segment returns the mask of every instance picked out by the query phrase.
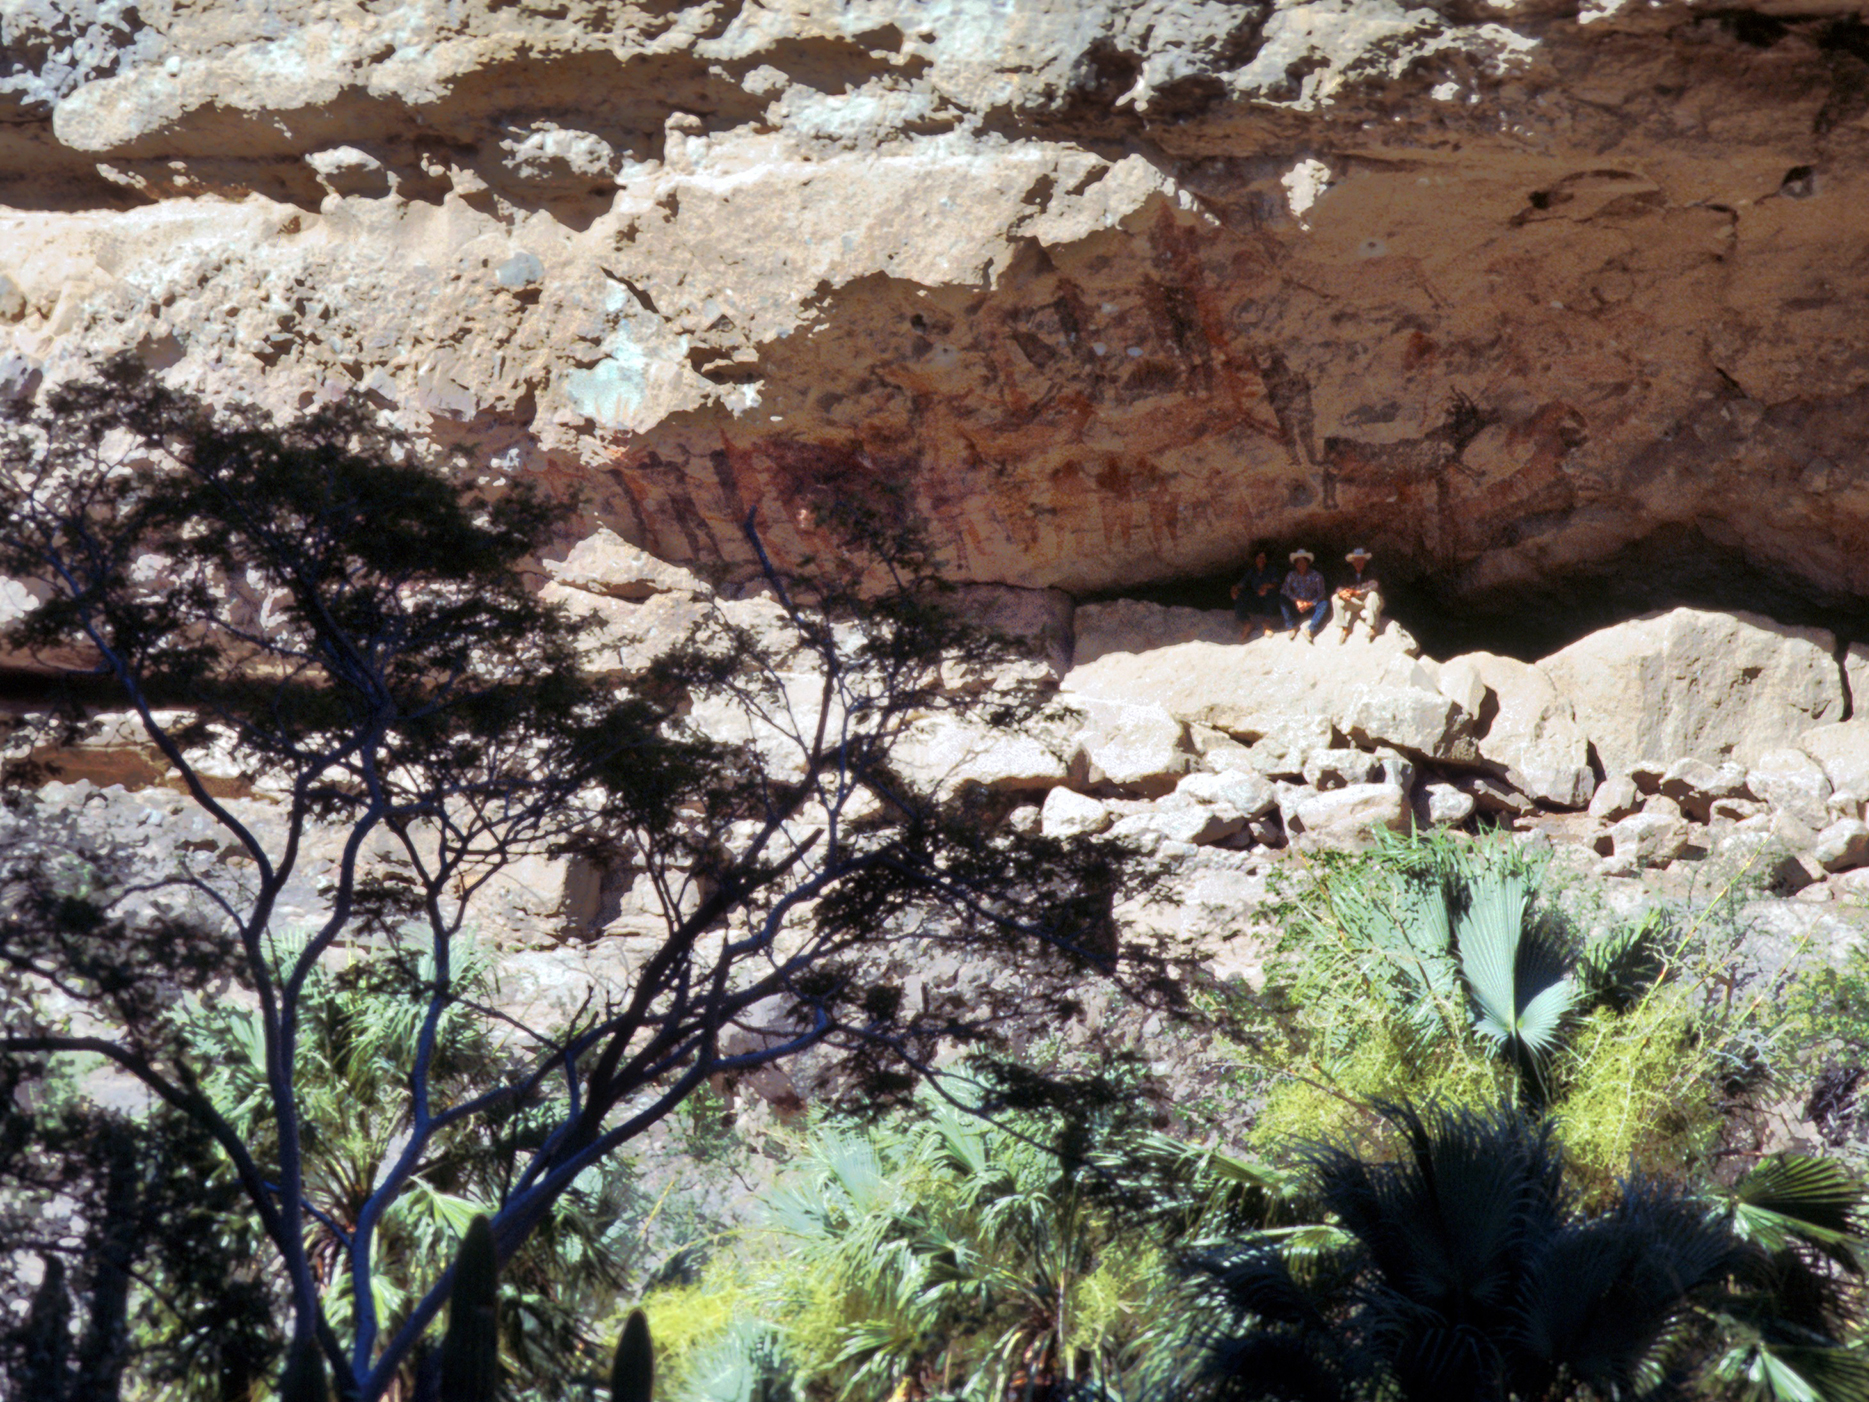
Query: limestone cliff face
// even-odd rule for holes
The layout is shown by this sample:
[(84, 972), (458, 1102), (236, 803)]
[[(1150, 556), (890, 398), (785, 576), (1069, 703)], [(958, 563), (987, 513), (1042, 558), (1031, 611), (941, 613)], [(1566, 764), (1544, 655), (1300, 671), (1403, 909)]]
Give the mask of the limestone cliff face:
[(1371, 542), (1450, 599), (1500, 597), (1649, 540), (1712, 541), (1834, 606), (1869, 594), (1869, 30), (1853, 5), (1444, 0), (1427, 9), (1384, 0), (641, 0), (148, 0), (7, 0), (0, 8), (0, 381), (17, 389), (99, 352), (132, 346), (184, 382), (285, 407), (360, 392), (442, 443), (469, 445), (488, 485), (527, 476), (579, 491), (586, 517), (668, 560), (738, 558), (737, 522), (755, 509), (777, 550), (811, 549), (810, 505), (820, 493), (899, 492), (929, 520), (957, 578), (1094, 591), (1231, 568), (1252, 536)]

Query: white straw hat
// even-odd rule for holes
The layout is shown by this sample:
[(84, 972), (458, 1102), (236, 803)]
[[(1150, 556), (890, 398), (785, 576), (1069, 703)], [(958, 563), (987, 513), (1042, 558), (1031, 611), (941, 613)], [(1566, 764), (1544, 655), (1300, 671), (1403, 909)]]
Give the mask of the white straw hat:
[(1346, 561), (1353, 561), (1360, 558), (1365, 559), (1373, 558), (1372, 552), (1363, 546), (1358, 546), (1349, 552), (1345, 557)]
[(1315, 560), (1315, 555), (1308, 549), (1300, 547), (1290, 553), (1289, 559), (1292, 563), (1296, 563), (1300, 558), (1313, 561)]

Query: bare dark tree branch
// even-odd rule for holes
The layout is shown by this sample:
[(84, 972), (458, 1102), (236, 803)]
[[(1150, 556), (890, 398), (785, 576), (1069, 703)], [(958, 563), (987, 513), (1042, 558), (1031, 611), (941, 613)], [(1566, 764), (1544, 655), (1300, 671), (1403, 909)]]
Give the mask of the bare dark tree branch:
[[(564, 513), (517, 488), (474, 498), (358, 405), (331, 406), (284, 426), (253, 410), (213, 410), (121, 362), (0, 422), (0, 571), (32, 583), (45, 601), (13, 630), (12, 645), (84, 663), (119, 687), (179, 786), (247, 859), (244, 881), (197, 868), (173, 876), (201, 896), (199, 926), (161, 937), (117, 909), (130, 883), (74, 903), (42, 861), (12, 863), (0, 966), (10, 971), (0, 1049), (13, 1060), (92, 1051), (123, 1067), (224, 1151), (276, 1256), (294, 1346), (320, 1346), (347, 1397), (382, 1397), (449, 1294), (444, 1272), (392, 1321), (377, 1317), (375, 1245), (386, 1214), (451, 1141), (521, 1112), (537, 1127), (489, 1208), (501, 1257), (520, 1250), (582, 1173), (671, 1113), (699, 1085), (807, 1056), (838, 1064), (845, 1095), (874, 1107), (904, 1094), (937, 1041), (988, 1037), (1006, 1020), (1057, 1018), (1084, 977), (1120, 977), (1140, 993), (1167, 997), (1170, 950), (1116, 948), (1111, 907), (1135, 882), (1120, 848), (1054, 843), (1007, 828), (1002, 797), (915, 770), (918, 727), (1024, 725), (1045, 702), (1045, 686), (949, 686), (948, 668), (988, 674), (1010, 646), (958, 617), (900, 503), (848, 494), (821, 522), (846, 547), (839, 559), (782, 569), (747, 516), (767, 603), (712, 598), (696, 634), (622, 690), (585, 669), (590, 635), (528, 591), (516, 565), (545, 546)], [(461, 944), (472, 902), (523, 857), (622, 853), (652, 894), (663, 928), (623, 986), (594, 986), (564, 1029), (525, 1029), (467, 984)], [(357, 1201), (322, 1200), (308, 1175), (308, 1103), (298, 1079), (309, 992), (340, 942), (399, 972), (410, 1008), (403, 1128)], [(265, 1048), (265, 1142), (241, 1134), (200, 1088), (199, 1054), (183, 1031), (179, 1000), (215, 979), (232, 979), (253, 1003)], [(1019, 973), (979, 1006), (904, 997), (903, 970), (934, 952), (1011, 962)], [(512, 1069), (497, 1084), (461, 1085), (443, 1070), (449, 1028), (459, 1021), (522, 1033), (501, 1042)], [(265, 811), (215, 797), (197, 756), (211, 728), (275, 805)], [(317, 860), (324, 897), (307, 937), (285, 943), (280, 908)], [(332, 1330), (316, 1263), (340, 1256), (353, 1312), (347, 1339)], [(51, 993), (91, 1007), (96, 1031), (77, 1036), (44, 1011)], [(76, 910), (114, 937), (102, 955), (59, 923)], [(703, 732), (699, 714), (727, 717), (740, 740)]]

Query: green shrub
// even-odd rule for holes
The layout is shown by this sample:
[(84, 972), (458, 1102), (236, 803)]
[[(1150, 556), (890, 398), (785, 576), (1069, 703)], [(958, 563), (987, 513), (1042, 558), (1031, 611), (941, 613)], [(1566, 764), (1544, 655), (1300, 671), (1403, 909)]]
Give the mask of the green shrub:
[(796, 1142), (797, 1155), (768, 1196), (768, 1219), (711, 1262), (699, 1286), (653, 1292), (647, 1301), (671, 1401), (758, 1402), (785, 1387), (801, 1395), (879, 1402), (908, 1390), (919, 1396), (998, 1400), (1030, 1388), (1116, 1387), (1179, 1318), (1175, 1247), (1217, 1220), (1265, 1222), (1276, 1182), (1203, 1150), (1127, 1130), (1054, 1152), (1056, 1125), (1033, 1113), (992, 1123), (943, 1103), (923, 1104), (923, 1113), (862, 1128), (820, 1121)]
[(1632, 1167), (1672, 1173), (1707, 1162), (1721, 1131), (1723, 1051), (1742, 1012), (1710, 1000), (1689, 956), (1704, 944), (1699, 926), (1684, 932), (1655, 914), (1587, 939), (1545, 893), (1545, 865), (1508, 842), (1435, 834), (1385, 841), (1368, 854), (1325, 854), (1308, 862), (1280, 909), (1282, 927), (1263, 994), (1246, 1002), (1232, 1054), (1265, 1088), (1247, 1140), (1261, 1154), (1323, 1139), (1376, 1149), (1380, 1124), (1374, 1103), (1404, 1099), (1484, 1111), (1512, 1098), (1554, 1116), (1578, 1188), (1593, 1200), (1605, 1196)]

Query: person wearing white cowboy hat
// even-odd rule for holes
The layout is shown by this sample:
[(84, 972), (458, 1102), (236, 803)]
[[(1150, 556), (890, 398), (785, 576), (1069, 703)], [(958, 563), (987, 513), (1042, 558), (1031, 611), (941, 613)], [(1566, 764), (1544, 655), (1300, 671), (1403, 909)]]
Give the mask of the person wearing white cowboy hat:
[(1341, 616), (1340, 640), (1347, 640), (1355, 624), (1359, 619), (1368, 625), (1371, 641), (1376, 637), (1380, 623), (1383, 601), (1377, 576), (1370, 564), (1373, 556), (1367, 548), (1358, 546), (1344, 557), (1355, 572), (1354, 577), (1336, 591), (1336, 606)]
[(1306, 630), (1307, 641), (1313, 640), (1329, 620), (1331, 613), (1330, 591), (1322, 575), (1311, 566), (1316, 556), (1309, 550), (1301, 547), (1289, 553), (1293, 567), (1286, 577), (1280, 592), (1284, 619), (1294, 639), (1302, 626)]

